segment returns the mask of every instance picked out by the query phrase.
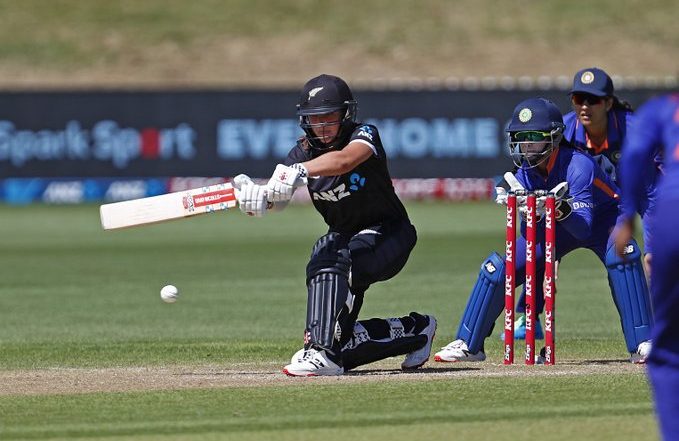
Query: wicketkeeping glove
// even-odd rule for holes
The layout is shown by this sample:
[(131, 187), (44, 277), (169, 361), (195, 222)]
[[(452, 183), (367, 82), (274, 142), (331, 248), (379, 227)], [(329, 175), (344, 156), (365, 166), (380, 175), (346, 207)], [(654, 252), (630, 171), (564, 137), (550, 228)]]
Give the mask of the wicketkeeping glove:
[[(559, 214), (560, 213), (559, 208), (563, 202), (567, 200), (568, 196), (568, 183), (565, 181), (558, 184), (548, 192), (555, 196), (555, 205), (557, 210), (556, 219), (558, 221), (567, 217)], [(546, 202), (547, 196), (541, 196), (536, 198), (536, 211), (537, 219), (540, 220), (544, 216), (546, 209)], [(526, 204), (519, 208), (520, 213), (525, 219)]]
[[(495, 188), (497, 196), (496, 197), (496, 203), (502, 205), (507, 205), (507, 197), (510, 190), (515, 192), (525, 190), (525, 189), (521, 184), (511, 172), (506, 172), (503, 176), (503, 180), (500, 182), (499, 186)], [(517, 196), (517, 205), (520, 206), (525, 204), (525, 196)]]
[(303, 165), (297, 163), (288, 167), (282, 164), (278, 164), (274, 172), (267, 185), (268, 193), (268, 200), (272, 202), (285, 202), (291, 200), (295, 190), (299, 187), (307, 184), (307, 179), (308, 173), (306, 169)]

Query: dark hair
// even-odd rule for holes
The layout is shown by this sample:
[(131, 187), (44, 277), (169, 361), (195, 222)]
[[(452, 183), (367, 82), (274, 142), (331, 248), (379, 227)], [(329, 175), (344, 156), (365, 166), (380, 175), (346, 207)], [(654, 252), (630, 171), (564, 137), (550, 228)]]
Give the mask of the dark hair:
[(613, 104), (611, 108), (613, 110), (621, 110), (632, 111), (634, 110), (632, 106), (629, 102), (626, 101), (621, 99), (614, 95), (609, 96), (613, 99)]

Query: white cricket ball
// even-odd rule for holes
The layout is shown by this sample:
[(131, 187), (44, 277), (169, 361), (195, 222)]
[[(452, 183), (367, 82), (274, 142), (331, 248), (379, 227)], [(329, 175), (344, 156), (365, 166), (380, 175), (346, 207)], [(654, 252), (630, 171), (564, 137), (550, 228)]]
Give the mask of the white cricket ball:
[(173, 285), (166, 285), (161, 289), (160, 294), (162, 300), (167, 303), (173, 303), (177, 301), (179, 293), (178, 288)]

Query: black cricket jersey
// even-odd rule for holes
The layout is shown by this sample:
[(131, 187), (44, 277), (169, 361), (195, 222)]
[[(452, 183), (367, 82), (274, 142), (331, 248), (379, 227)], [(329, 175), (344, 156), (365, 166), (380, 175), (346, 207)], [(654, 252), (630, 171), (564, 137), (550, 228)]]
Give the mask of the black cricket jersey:
[[(315, 208), (323, 217), (330, 231), (343, 233), (354, 234), (369, 227), (408, 219), (407, 212), (395, 193), (387, 165), (386, 155), (376, 127), (372, 125), (358, 124), (349, 139), (346, 145), (354, 141), (362, 142), (370, 146), (373, 151), (372, 156), (352, 170), (339, 176), (326, 176), (309, 179), (308, 190)], [(311, 148), (305, 148), (302, 138), (289, 153), (285, 161), (286, 165), (308, 161), (322, 154)]]

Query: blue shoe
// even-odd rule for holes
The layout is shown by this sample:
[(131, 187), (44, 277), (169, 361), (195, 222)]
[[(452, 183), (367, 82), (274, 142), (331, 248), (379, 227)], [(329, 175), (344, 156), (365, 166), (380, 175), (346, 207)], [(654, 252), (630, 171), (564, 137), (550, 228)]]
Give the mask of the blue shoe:
[[(521, 315), (514, 323), (514, 340), (525, 340), (526, 333), (525, 320), (526, 322), (525, 315)], [(544, 340), (544, 335), (539, 317), (536, 320), (535, 332), (535, 336), (536, 340)], [(500, 339), (504, 342), (504, 328), (500, 335)]]

